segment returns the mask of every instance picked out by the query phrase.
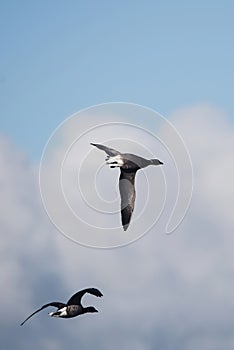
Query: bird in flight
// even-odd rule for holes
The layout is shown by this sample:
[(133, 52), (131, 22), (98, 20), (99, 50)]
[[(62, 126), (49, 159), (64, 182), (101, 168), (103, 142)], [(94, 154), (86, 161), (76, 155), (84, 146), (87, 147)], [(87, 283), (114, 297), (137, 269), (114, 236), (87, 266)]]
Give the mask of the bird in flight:
[(67, 303), (57, 302), (51, 302), (42, 306), (42, 307), (34, 312), (24, 320), (21, 324), (21, 326), (29, 319), (38, 312), (50, 306), (56, 307), (58, 309), (54, 312), (49, 313), (49, 315), (53, 317), (70, 318), (78, 316), (82, 314), (98, 312), (93, 306), (83, 307), (81, 303), (81, 300), (84, 294), (88, 293), (93, 295), (97, 297), (102, 297), (103, 295), (98, 289), (94, 288), (88, 288), (77, 292), (69, 299)]
[(137, 171), (150, 165), (161, 165), (163, 164), (160, 160), (156, 159), (146, 159), (136, 155), (128, 153), (122, 153), (116, 150), (100, 144), (90, 143), (92, 145), (105, 152), (106, 152), (107, 156), (105, 160), (108, 165), (112, 168), (119, 167), (120, 169), (119, 186), (121, 201), (121, 217), (122, 225), (125, 232), (130, 224), (130, 222), (134, 208), (136, 192), (135, 194), (135, 176)]

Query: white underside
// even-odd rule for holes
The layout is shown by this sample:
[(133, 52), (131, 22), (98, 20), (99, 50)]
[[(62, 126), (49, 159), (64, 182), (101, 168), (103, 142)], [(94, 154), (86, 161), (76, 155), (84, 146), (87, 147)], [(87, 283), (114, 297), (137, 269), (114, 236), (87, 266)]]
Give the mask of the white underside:
[(107, 156), (106, 159), (106, 163), (112, 167), (119, 167), (123, 166), (124, 163), (122, 158), (121, 155), (116, 155), (118, 156), (112, 156), (114, 157)]
[[(67, 316), (67, 308), (65, 307), (55, 312), (53, 312), (49, 313), (50, 316), (57, 317)], [(56, 313), (58, 312), (60, 313), (56, 315), (55, 313)]]

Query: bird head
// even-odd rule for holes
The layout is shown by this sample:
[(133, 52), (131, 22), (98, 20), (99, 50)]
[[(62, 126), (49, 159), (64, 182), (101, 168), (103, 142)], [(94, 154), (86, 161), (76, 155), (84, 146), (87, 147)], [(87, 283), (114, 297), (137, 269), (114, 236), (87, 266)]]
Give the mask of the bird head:
[(161, 165), (164, 163), (160, 161), (161, 160), (156, 159), (152, 159), (150, 160), (152, 165)]
[(90, 306), (86, 308), (86, 312), (93, 313), (98, 312), (97, 308), (96, 310), (95, 307), (91, 306)]

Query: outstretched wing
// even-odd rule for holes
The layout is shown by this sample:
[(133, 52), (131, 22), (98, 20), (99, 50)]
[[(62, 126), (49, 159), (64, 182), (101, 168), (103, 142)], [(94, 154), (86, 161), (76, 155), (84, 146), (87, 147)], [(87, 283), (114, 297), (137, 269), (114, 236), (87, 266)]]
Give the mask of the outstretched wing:
[(111, 156), (115, 156), (121, 154), (120, 152), (116, 150), (103, 145), (92, 143), (90, 144), (94, 146), (95, 146), (99, 149), (105, 151), (107, 155)]
[(134, 188), (135, 178), (136, 172), (128, 172), (124, 171), (121, 167), (121, 171), (119, 181), (119, 187), (121, 199), (121, 214), (122, 224), (124, 231), (126, 231), (129, 225), (132, 215), (134, 209), (135, 199), (135, 186)]
[(104, 295), (97, 289), (95, 288), (88, 288), (83, 290), (82, 290), (73, 295), (73, 296), (68, 300), (67, 305), (81, 305), (81, 298), (82, 298), (84, 294), (88, 293), (93, 295), (97, 297), (100, 297)]
[(50, 306), (52, 306), (58, 308), (58, 309), (63, 307), (67, 305), (66, 304), (59, 302), (52, 302), (44, 305), (39, 309), (34, 312), (29, 316), (20, 324), (21, 326), (29, 319), (34, 315), (40, 311)]

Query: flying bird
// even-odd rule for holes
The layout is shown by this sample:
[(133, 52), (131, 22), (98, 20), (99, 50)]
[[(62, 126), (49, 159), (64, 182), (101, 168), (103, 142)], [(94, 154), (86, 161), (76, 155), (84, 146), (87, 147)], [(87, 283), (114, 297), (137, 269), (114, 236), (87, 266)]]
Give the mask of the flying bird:
[(81, 303), (81, 300), (84, 294), (88, 293), (93, 295), (97, 297), (102, 297), (103, 295), (98, 289), (94, 288), (89, 288), (79, 291), (70, 298), (66, 304), (65, 303), (57, 302), (51, 302), (42, 306), (42, 307), (34, 312), (24, 320), (21, 324), (21, 326), (29, 319), (38, 312), (50, 306), (56, 307), (58, 309), (54, 312), (49, 313), (49, 315), (53, 317), (70, 318), (78, 316), (82, 314), (88, 313), (92, 313), (99, 312), (93, 306), (83, 307)]
[(90, 143), (92, 145), (105, 152), (106, 152), (107, 156), (105, 160), (108, 165), (112, 168), (119, 167), (120, 169), (119, 186), (121, 201), (121, 217), (122, 225), (125, 232), (130, 224), (130, 222), (134, 208), (136, 192), (135, 194), (135, 176), (137, 171), (150, 165), (161, 165), (164, 163), (157, 159), (146, 159), (136, 155), (128, 153), (122, 153), (116, 150), (100, 144)]

